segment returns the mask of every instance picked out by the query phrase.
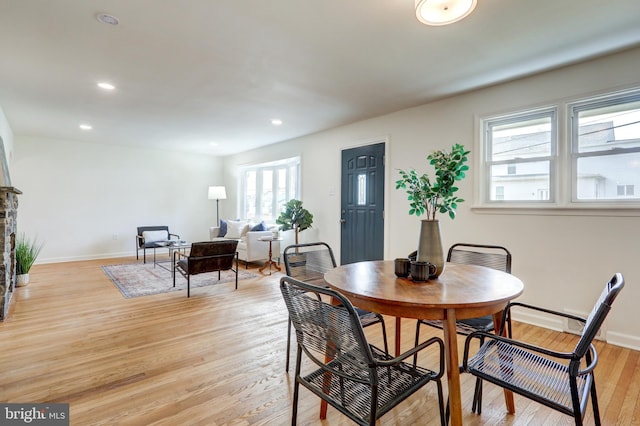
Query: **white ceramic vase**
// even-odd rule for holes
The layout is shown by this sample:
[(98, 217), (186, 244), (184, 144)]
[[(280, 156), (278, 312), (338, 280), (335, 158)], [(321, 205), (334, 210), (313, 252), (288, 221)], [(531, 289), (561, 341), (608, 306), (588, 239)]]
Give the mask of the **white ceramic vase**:
[(20, 287), (25, 286), (29, 283), (30, 279), (30, 277), (29, 273), (25, 273), (27, 274), (20, 274), (16, 276), (16, 287)]

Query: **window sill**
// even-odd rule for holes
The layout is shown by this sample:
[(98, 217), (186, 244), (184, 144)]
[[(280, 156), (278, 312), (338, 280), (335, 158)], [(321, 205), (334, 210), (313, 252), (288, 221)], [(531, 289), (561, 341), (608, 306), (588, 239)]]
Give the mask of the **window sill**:
[(557, 206), (545, 205), (541, 206), (523, 205), (475, 205), (470, 208), (472, 212), (480, 214), (509, 215), (559, 216), (594, 216), (617, 217), (640, 217), (640, 206), (636, 205), (632, 206), (586, 206), (582, 205), (568, 206)]

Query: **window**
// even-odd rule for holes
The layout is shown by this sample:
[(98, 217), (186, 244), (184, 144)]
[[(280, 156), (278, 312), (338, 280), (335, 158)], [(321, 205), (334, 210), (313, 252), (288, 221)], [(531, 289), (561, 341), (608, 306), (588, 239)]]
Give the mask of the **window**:
[(480, 141), (480, 189), (477, 198), (481, 206), (525, 207), (600, 208), (640, 207), (640, 193), (634, 189), (640, 186), (640, 88), (556, 105), (481, 119), (482, 135)]
[(607, 201), (640, 200), (640, 194), (634, 194), (634, 186), (640, 184), (640, 91), (619, 95), (613, 95), (571, 104), (569, 110), (572, 121), (571, 138), (574, 185), (573, 192), (575, 201)]
[(556, 131), (556, 108), (536, 111), (485, 120), (486, 159), (485, 166), (488, 187), (486, 191), (489, 196), (489, 201), (549, 201), (551, 192), (551, 180), (557, 142)]
[(241, 168), (240, 179), (241, 196), (239, 198), (241, 217), (245, 219), (258, 219), (270, 221), (275, 221), (280, 214), (283, 205), (291, 199), (300, 199), (300, 156), (279, 161), (243, 167)]

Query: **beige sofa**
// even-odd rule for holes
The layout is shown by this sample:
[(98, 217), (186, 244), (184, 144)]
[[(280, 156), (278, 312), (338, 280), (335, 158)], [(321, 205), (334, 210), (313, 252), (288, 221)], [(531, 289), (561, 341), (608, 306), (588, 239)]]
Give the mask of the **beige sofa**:
[[(248, 262), (265, 261), (269, 258), (269, 241), (260, 241), (260, 238), (273, 236), (275, 232), (279, 231), (280, 226), (273, 224), (267, 225), (267, 231), (250, 231), (258, 224), (247, 221), (227, 221), (227, 234), (222, 237), (219, 236), (220, 230), (219, 226), (210, 227), (210, 240), (225, 239), (238, 239), (238, 244), (237, 249), (238, 255), (238, 259), (245, 262), (245, 267), (248, 267)], [(280, 241), (272, 241), (272, 258), (280, 262)]]

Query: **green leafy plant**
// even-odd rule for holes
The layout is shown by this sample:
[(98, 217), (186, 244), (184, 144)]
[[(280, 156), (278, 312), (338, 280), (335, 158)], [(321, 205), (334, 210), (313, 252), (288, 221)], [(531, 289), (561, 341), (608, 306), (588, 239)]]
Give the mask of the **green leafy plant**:
[(402, 189), (406, 190), (410, 204), (409, 214), (419, 216), (426, 213), (428, 219), (435, 220), (437, 212), (447, 213), (451, 219), (455, 219), (455, 211), (459, 203), (465, 201), (456, 196), (457, 188), (454, 183), (466, 177), (465, 173), (470, 168), (465, 164), (468, 160), (467, 156), (470, 151), (465, 151), (464, 146), (460, 144), (454, 144), (450, 151), (440, 150), (428, 155), (426, 160), (435, 168), (435, 179), (433, 183), (427, 174), (419, 175), (413, 168), (409, 171), (399, 170), (401, 178), (396, 181), (396, 189)]
[(42, 242), (38, 244), (37, 239), (30, 240), (23, 232), (17, 239), (15, 248), (16, 266), (16, 274), (20, 275), (29, 273), (29, 271), (36, 260), (43, 246)]
[(299, 232), (311, 227), (313, 220), (313, 216), (309, 211), (302, 207), (302, 201), (294, 199), (292, 199), (284, 205), (284, 209), (276, 220), (276, 223), (282, 225), (282, 230), (285, 231), (291, 229), (295, 229), (295, 239), (297, 245), (298, 243), (298, 234)]

